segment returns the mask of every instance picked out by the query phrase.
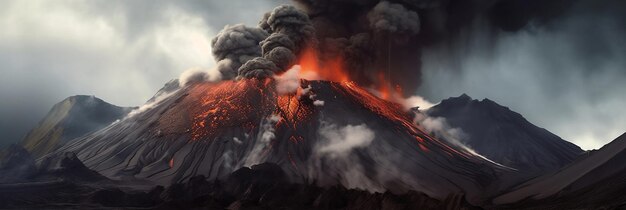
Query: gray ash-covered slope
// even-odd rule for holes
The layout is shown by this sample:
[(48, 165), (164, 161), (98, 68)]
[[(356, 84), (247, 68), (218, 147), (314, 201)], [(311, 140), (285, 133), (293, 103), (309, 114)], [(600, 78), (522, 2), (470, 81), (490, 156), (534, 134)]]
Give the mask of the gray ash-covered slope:
[(0, 185), (5, 188), (5, 184), (19, 186), (19, 183), (55, 181), (61, 179), (68, 181), (81, 182), (94, 182), (107, 179), (103, 176), (85, 167), (75, 154), (70, 152), (56, 156), (56, 158), (50, 158), (40, 163), (38, 168), (35, 160), (30, 153), (18, 145), (13, 145), (0, 151)]
[(34, 158), (22, 147), (18, 145), (11, 145), (6, 148), (0, 149), (0, 183), (6, 183), (17, 182), (22, 181), (28, 178), (35, 173), (36, 170)]
[(53, 107), (41, 122), (25, 136), (21, 143), (33, 156), (40, 157), (64, 144), (70, 140), (105, 127), (117, 120), (122, 118), (131, 111), (132, 108), (120, 107), (113, 105), (93, 96), (78, 95), (69, 97), (53, 106)]
[(499, 163), (517, 169), (521, 172), (539, 174), (560, 168), (576, 159), (584, 151), (577, 146), (564, 140), (552, 133), (529, 122), (521, 115), (488, 99), (478, 101), (464, 94), (460, 96), (447, 99), (427, 111), (427, 115), (434, 117), (443, 117), (451, 127), (461, 128), (466, 137), (460, 140), (483, 156)]
[[(374, 191), (396, 191), (415, 190), (440, 199), (454, 193), (465, 193), (470, 201), (477, 202), (489, 193), (485, 191), (503, 169), (463, 149), (431, 137), (413, 124), (411, 116), (398, 105), (380, 99), (351, 83), (339, 83), (320, 81), (302, 81), (302, 88), (297, 94), (285, 95), (276, 94), (274, 80), (250, 80), (198, 83), (167, 93), (168, 97), (154, 101), (143, 112), (134, 114), (101, 130), (70, 142), (58, 150), (56, 154), (72, 151), (90, 168), (110, 178), (117, 179), (146, 179), (162, 185), (183, 182), (196, 175), (203, 175), (210, 179), (222, 178), (241, 167), (266, 162), (276, 163), (286, 171), (290, 180), (297, 182), (315, 183), (321, 186), (340, 184), (349, 188), (359, 188)], [(312, 99), (324, 101), (322, 107)]]
[(592, 208), (598, 208), (604, 206), (608, 209), (626, 205), (626, 175), (626, 133), (600, 149), (589, 152), (577, 160), (556, 172), (547, 174), (524, 183), (513, 189), (497, 197), (493, 200), (494, 204), (501, 205), (504, 207), (518, 208), (568, 209), (577, 208), (581, 209)]

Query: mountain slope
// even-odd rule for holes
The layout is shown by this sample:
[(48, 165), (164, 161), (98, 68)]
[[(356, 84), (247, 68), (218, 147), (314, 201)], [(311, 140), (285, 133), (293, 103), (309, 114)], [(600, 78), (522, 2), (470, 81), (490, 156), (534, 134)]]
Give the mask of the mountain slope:
[(480, 100), (473, 100), (468, 96), (464, 94), (458, 97), (447, 99), (427, 111), (427, 115), (434, 117), (443, 117), (450, 126), (461, 129), (467, 135), (461, 141), (482, 155), (494, 161), (519, 170), (523, 172), (538, 174), (557, 169), (571, 162), (584, 152), (578, 146), (566, 141), (544, 129), (536, 126), (529, 122), (519, 114), (488, 99)]
[(120, 107), (109, 104), (100, 99), (93, 96), (85, 96), (80, 95), (70, 97), (56, 104), (34, 129), (30, 131), (21, 143), (34, 157), (40, 157), (57, 148), (65, 143), (69, 140), (79, 137), (102, 128), (123, 117), (130, 112), (131, 108)]
[(506, 193), (497, 197), (492, 201), (496, 204), (510, 204), (519, 206), (558, 203), (577, 206), (577, 208), (582, 208), (586, 205), (596, 206), (599, 204), (622, 204), (626, 203), (626, 197), (623, 192), (626, 191), (626, 178), (623, 176), (626, 171), (626, 133), (598, 150), (590, 152), (569, 165), (554, 173), (547, 174), (529, 181)]
[(170, 92), (150, 103), (150, 107), (94, 133), (70, 142), (58, 150), (56, 154), (72, 151), (90, 168), (110, 178), (117, 179), (146, 179), (162, 185), (183, 182), (196, 175), (203, 175), (210, 179), (223, 178), (238, 168), (265, 162), (277, 163), (287, 173), (291, 180), (303, 183), (315, 183), (322, 186), (341, 184), (349, 188), (358, 188), (381, 192), (386, 190), (397, 191), (416, 190), (441, 199), (451, 194), (466, 193), (469, 201), (478, 202), (489, 193), (484, 191), (503, 169), (463, 149), (431, 137), (412, 123), (412, 117), (397, 105), (380, 99), (351, 83), (339, 83), (320, 81), (304, 81), (297, 94), (278, 95), (272, 80), (259, 81), (254, 79), (213, 83), (199, 83)]
[(25, 149), (18, 145), (13, 144), (8, 147), (0, 149), (0, 183), (19, 182), (31, 177), (36, 171), (35, 161), (29, 153)]

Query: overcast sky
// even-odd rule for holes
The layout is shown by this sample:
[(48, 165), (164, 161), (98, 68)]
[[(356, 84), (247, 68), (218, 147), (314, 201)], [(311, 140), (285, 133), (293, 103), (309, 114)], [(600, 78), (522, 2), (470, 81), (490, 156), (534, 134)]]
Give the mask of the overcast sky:
[[(46, 114), (52, 105), (71, 95), (94, 95), (119, 106), (137, 106), (147, 100), (168, 80), (175, 78), (186, 69), (197, 67), (211, 67), (214, 63), (210, 51), (209, 41), (224, 25), (240, 23), (255, 25), (263, 13), (288, 0), (234, 0), (224, 1), (182, 0), (176, 1), (154, 0), (98, 0), (88, 1), (66, 0), (3, 0), (0, 9), (0, 120), (0, 144), (17, 141)], [(626, 115), (623, 110), (626, 106), (626, 58), (623, 25), (609, 18), (582, 17), (563, 17), (563, 24), (547, 29), (529, 29), (513, 34), (504, 34), (487, 41), (495, 47), (490, 50), (483, 50), (484, 37), (467, 32), (469, 41), (452, 48), (460, 50), (431, 49), (424, 53), (424, 84), (420, 91), (425, 97), (433, 101), (466, 93), (475, 98), (490, 98), (519, 112), (532, 122), (586, 149), (598, 148), (626, 131)], [(587, 45), (575, 44), (589, 41), (588, 37), (579, 38), (578, 34), (592, 34), (594, 42)], [(593, 65), (581, 65), (580, 59), (593, 59)]]
[(434, 101), (464, 93), (478, 99), (489, 98), (520, 113), (530, 121), (586, 149), (600, 148), (626, 131), (626, 1), (579, 1), (568, 13), (553, 21), (547, 26), (537, 27), (532, 24), (521, 30), (514, 33), (500, 33), (496, 35), (482, 34), (480, 22), (462, 34), (463, 39), (448, 46), (428, 50), (423, 54), (424, 83), (419, 93)]

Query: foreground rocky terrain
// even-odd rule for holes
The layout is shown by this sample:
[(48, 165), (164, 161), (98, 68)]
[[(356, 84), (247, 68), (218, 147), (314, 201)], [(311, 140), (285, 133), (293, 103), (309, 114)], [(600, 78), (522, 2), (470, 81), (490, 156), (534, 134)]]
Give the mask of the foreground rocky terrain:
[(19, 182), (0, 184), (0, 208), (25, 208), (100, 209), (124, 208), (159, 209), (184, 209), (197, 208), (220, 209), (476, 209), (466, 202), (462, 194), (452, 195), (443, 200), (438, 200), (414, 191), (399, 194), (385, 193), (373, 193), (356, 189), (347, 189), (340, 185), (323, 188), (310, 184), (302, 184), (292, 183), (285, 172), (276, 164), (266, 163), (240, 169), (235, 171), (223, 180), (210, 180), (201, 175), (190, 178), (187, 182), (174, 184), (167, 186), (156, 186), (146, 183), (129, 180), (121, 181), (113, 181), (86, 168), (73, 153), (68, 153), (62, 158), (30, 172), (27, 178)]

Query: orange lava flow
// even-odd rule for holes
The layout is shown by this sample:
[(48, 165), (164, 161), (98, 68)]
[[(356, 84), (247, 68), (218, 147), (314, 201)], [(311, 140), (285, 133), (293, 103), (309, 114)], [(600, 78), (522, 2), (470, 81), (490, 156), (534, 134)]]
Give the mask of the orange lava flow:
[[(277, 114), (282, 118), (273, 126), (292, 129), (289, 140), (295, 143), (303, 141), (303, 137), (297, 134), (298, 127), (310, 121), (316, 110), (312, 100), (302, 94), (302, 87), (295, 93), (280, 96), (275, 89), (276, 80), (270, 78), (265, 80), (247, 79), (235, 81), (224, 81), (217, 83), (203, 83), (195, 84), (188, 96), (199, 102), (189, 108), (191, 124), (189, 129), (192, 141), (203, 140), (208, 140), (213, 137), (218, 137), (225, 128), (244, 128), (245, 132), (250, 133), (257, 129), (260, 121), (272, 114)], [(414, 137), (418, 148), (424, 152), (429, 152), (435, 148), (440, 149), (447, 153), (459, 155), (468, 158), (473, 155), (453, 148), (447, 144), (431, 136), (415, 125), (412, 118), (400, 104), (404, 100), (401, 87), (392, 85), (381, 71), (378, 75), (378, 81), (372, 92), (360, 87), (352, 81), (342, 65), (342, 57), (321, 63), (316, 50), (311, 48), (304, 50), (299, 59), (300, 71), (300, 77), (305, 85), (307, 80), (324, 80), (333, 81), (332, 86), (337, 90), (354, 99), (363, 107), (394, 123), (397, 127), (396, 129)]]
[(311, 101), (303, 102), (308, 99), (301, 96), (301, 90), (293, 94), (283, 95), (277, 95), (275, 88), (275, 83), (270, 78), (262, 81), (254, 79), (248, 79), (236, 81), (224, 81), (217, 83), (203, 83), (199, 84), (190, 91), (190, 97), (198, 99), (199, 103), (193, 105), (190, 110), (191, 126), (190, 130), (192, 141), (213, 137), (217, 137), (224, 128), (235, 127), (243, 127), (248, 134), (256, 128), (261, 119), (273, 114), (280, 115), (280, 120), (276, 123), (275, 127), (284, 126), (294, 129), (303, 122), (307, 122), (314, 111), (313, 105)]
[(399, 130), (406, 130), (408, 134), (415, 137), (420, 149), (427, 153), (430, 149), (426, 146), (429, 144), (435, 145), (451, 153), (453, 153), (469, 159), (470, 155), (459, 151), (451, 147), (437, 139), (432, 137), (416, 126), (411, 118), (400, 105), (380, 98), (372, 94), (366, 90), (358, 86), (353, 82), (346, 82), (339, 84), (348, 90), (346, 93), (359, 100), (359, 103), (369, 110), (378, 114), (396, 123), (405, 128)]
[(190, 109), (192, 118), (191, 133), (192, 140), (197, 140), (207, 136), (214, 136), (218, 134), (222, 128), (243, 125), (248, 128), (254, 128), (255, 122), (263, 111), (268, 108), (257, 103), (264, 102), (265, 88), (269, 83), (266, 81), (250, 80), (241, 80), (237, 81), (223, 81), (219, 83), (203, 83), (193, 89), (190, 94), (190, 97), (200, 98), (199, 103)]
[(379, 86), (377, 89), (377, 90), (379, 93), (379, 97), (385, 100), (390, 100), (392, 95), (389, 85), (388, 86), (383, 72), (379, 72), (378, 74)]
[(402, 104), (406, 99), (404, 98), (403, 89), (398, 85), (393, 86), (391, 82), (387, 80), (383, 71), (379, 71), (377, 75), (377, 80), (376, 85), (373, 89), (373, 93), (379, 97), (380, 98), (389, 101)]
[(343, 58), (339, 57), (321, 63), (317, 51), (313, 48), (306, 48), (302, 53), (299, 59), (298, 63), (301, 67), (300, 75), (301, 79), (312, 80), (323, 80), (339, 82), (345, 82), (350, 81), (349, 75), (343, 67)]
[(303, 103), (302, 102), (297, 94), (293, 94), (291, 95), (284, 95), (278, 96), (277, 104), (278, 106), (278, 113), (287, 124), (291, 126), (295, 129), (295, 127), (299, 122), (304, 121), (314, 112), (311, 106)]

